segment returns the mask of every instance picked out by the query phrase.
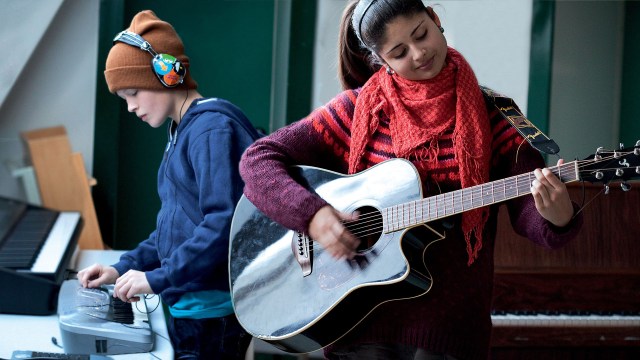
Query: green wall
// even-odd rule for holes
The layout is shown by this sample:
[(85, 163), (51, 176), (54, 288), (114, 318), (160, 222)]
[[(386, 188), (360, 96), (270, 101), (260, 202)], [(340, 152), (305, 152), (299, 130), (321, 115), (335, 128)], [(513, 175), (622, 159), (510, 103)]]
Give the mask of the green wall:
[[(167, 138), (165, 127), (154, 129), (127, 112), (124, 101), (109, 93), (103, 77), (104, 62), (116, 33), (128, 27), (132, 17), (141, 10), (151, 9), (162, 19), (171, 23), (180, 35), (185, 45), (185, 53), (190, 57), (191, 73), (199, 85), (198, 90), (204, 96), (224, 98), (240, 106), (257, 128), (269, 129), (270, 98), (271, 86), (274, 8), (275, 0), (185, 0), (177, 2), (142, 0), (102, 0), (101, 4), (97, 95), (94, 161), (94, 177), (99, 181), (92, 191), (105, 244), (115, 249), (132, 249), (155, 228), (155, 220), (159, 204), (156, 188), (158, 168)], [(286, 107), (287, 119), (297, 119), (310, 110), (312, 55), (305, 52), (313, 50), (313, 29), (315, 25), (315, 1), (293, 0), (291, 8), (292, 18), (305, 20), (294, 22), (297, 27), (291, 42), (294, 69), (290, 69), (287, 91), (290, 107)]]
[(531, 36), (530, 69), (529, 80), (528, 110), (526, 115), (542, 132), (547, 133), (549, 126), (549, 117), (550, 95), (552, 70), (553, 44), (553, 36), (555, 12), (555, 2), (544, 0), (533, 0), (533, 14)]
[(621, 115), (620, 124), (620, 141), (627, 146), (634, 145), (640, 138), (640, 67), (637, 62), (640, 57), (640, 2), (636, 1), (626, 1), (625, 8), (625, 24), (624, 35), (625, 33), (623, 64), (621, 105), (620, 110)]

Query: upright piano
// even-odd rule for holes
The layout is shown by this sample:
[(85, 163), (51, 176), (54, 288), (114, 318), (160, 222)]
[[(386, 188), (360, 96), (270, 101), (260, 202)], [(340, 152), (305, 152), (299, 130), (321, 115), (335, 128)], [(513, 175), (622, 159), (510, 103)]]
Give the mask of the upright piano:
[(47, 315), (56, 313), (59, 289), (67, 274), (72, 256), (75, 250), (82, 225), (82, 219), (79, 212), (54, 210), (33, 205), (17, 200), (0, 197), (0, 285), (2, 289), (0, 297), (0, 313), (35, 315)]
[(513, 232), (505, 208), (501, 208), (495, 251), (495, 269), (493, 306), (492, 359), (546, 359), (640, 359), (640, 238), (637, 231), (640, 226), (640, 183), (636, 183), (628, 192), (613, 185), (607, 195), (602, 185), (573, 183), (567, 185), (572, 198), (575, 202), (589, 202), (583, 210), (584, 225), (577, 238), (561, 249), (549, 250), (536, 246)]

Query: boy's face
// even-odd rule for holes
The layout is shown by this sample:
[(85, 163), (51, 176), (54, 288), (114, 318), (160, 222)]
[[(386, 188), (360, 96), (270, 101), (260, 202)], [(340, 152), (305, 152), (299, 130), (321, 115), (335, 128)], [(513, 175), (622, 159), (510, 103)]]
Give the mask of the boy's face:
[(134, 113), (143, 121), (147, 123), (154, 128), (160, 127), (165, 122), (167, 118), (177, 119), (176, 109), (174, 109), (172, 98), (168, 91), (129, 89), (123, 89), (116, 92), (117, 95), (126, 101), (127, 105), (128, 111)]

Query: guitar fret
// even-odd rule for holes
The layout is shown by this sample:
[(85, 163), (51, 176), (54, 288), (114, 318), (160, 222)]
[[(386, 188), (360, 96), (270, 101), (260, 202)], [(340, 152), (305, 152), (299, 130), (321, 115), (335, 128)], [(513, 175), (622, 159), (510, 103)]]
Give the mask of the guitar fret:
[(393, 231), (398, 230), (397, 225), (397, 220), (395, 215), (396, 207), (395, 205), (390, 208), (391, 214), (390, 213), (391, 221), (391, 230)]
[(508, 190), (507, 182), (505, 181), (503, 181), (503, 200), (505, 200), (509, 199)]
[(495, 189), (493, 184), (491, 184), (487, 186), (491, 187), (490, 188), (491, 203), (495, 203), (496, 202), (495, 197)]
[(404, 221), (404, 225), (406, 226), (411, 224), (411, 218), (412, 220), (411, 213), (411, 207), (410, 203), (409, 203), (405, 210), (407, 211), (403, 211), (404, 216), (403, 217)]
[(387, 232), (393, 231), (392, 226), (392, 220), (390, 216), (391, 207), (388, 207), (384, 209), (383, 208), (384, 213), (384, 217), (386, 220), (387, 221), (383, 221), (383, 230)]
[(398, 212), (398, 207), (397, 205), (393, 207), (393, 212), (392, 219), (393, 217), (394, 230), (399, 230), (400, 228), (398, 221), (399, 221)]
[(442, 205), (441, 203), (442, 209), (442, 217), (446, 217), (447, 215), (447, 194), (443, 194), (441, 195), (442, 201)]
[(455, 195), (454, 193), (450, 193), (449, 198), (450, 196), (451, 206), (451, 214), (455, 214), (456, 212), (455, 199)]
[(419, 218), (417, 214), (417, 205), (415, 201), (410, 202), (413, 204), (413, 209), (411, 222), (412, 224), (416, 224)]
[[(437, 199), (438, 198), (434, 197), (430, 199), (430, 210), (429, 215), (431, 219), (435, 219), (437, 216)], [(433, 215), (433, 211), (435, 210), (435, 215)]]
[(447, 216), (447, 194), (443, 194), (443, 201), (444, 205), (443, 212), (444, 216)]
[[(494, 191), (495, 193), (497, 189), (497, 196), (495, 195), (496, 202), (505, 199), (504, 194), (504, 187), (496, 187), (494, 184)], [(503, 185), (505, 183), (502, 181), (499, 183)]]
[(404, 206), (402, 207), (403, 211), (403, 225), (406, 226), (409, 224), (410, 216), (410, 204), (406, 204), (409, 206)]

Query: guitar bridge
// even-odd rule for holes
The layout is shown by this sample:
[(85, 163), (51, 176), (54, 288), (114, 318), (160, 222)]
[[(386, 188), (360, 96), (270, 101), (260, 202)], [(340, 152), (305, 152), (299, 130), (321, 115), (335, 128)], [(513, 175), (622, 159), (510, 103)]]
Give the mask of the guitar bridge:
[(300, 266), (302, 270), (303, 277), (310, 275), (312, 271), (312, 248), (313, 240), (305, 234), (301, 232), (295, 232), (291, 245), (294, 256), (296, 260)]

